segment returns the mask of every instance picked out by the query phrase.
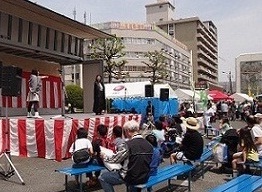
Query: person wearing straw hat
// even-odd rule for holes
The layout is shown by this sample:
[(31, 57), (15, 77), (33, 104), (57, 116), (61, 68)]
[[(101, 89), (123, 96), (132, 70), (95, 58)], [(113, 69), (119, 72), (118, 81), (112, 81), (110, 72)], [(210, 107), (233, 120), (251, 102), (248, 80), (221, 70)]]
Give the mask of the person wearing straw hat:
[(199, 124), (196, 118), (192, 117), (190, 117), (186, 119), (185, 118), (184, 123), (187, 129), (181, 144), (179, 148), (180, 150), (171, 154), (170, 156), (170, 160), (171, 164), (175, 163), (178, 161), (176, 160), (185, 161), (193, 161), (200, 158), (203, 152), (203, 146), (204, 144), (203, 139), (201, 135), (198, 131), (199, 128)]

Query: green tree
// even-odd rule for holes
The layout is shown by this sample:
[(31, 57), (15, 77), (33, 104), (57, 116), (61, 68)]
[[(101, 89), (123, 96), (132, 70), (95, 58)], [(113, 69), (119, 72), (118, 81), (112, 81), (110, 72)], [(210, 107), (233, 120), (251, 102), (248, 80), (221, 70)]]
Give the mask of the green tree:
[(66, 88), (67, 98), (66, 102), (71, 104), (71, 107), (75, 107), (81, 109), (83, 109), (83, 90), (80, 86), (71, 84), (72, 85), (67, 85)]
[(125, 47), (123, 44), (122, 39), (118, 37), (110, 37), (112, 38), (102, 39), (98, 39), (94, 41), (90, 48), (91, 48), (91, 58), (97, 59), (101, 59), (105, 61), (106, 65), (104, 69), (104, 72), (108, 74), (108, 82), (110, 83), (112, 82), (112, 78), (120, 79), (125, 75), (122, 71), (124, 66), (127, 62), (126, 60), (121, 60), (120, 58), (124, 56), (126, 54), (122, 51)]
[(150, 52), (150, 51), (145, 54), (145, 58), (146, 56), (149, 60), (149, 62), (142, 61), (149, 69), (150, 70), (146, 72), (152, 73), (151, 74), (151, 76), (150, 76), (152, 84), (154, 84), (160, 80), (161, 79), (165, 79), (168, 75), (166, 68), (166, 58), (163, 54), (163, 52), (160, 52), (156, 50), (152, 52)]

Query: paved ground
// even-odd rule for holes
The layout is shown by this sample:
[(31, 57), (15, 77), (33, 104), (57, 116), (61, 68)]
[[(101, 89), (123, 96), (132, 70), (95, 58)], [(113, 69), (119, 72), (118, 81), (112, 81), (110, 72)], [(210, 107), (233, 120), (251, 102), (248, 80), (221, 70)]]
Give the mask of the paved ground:
[[(17, 174), (13, 175), (10, 179), (6, 180), (0, 178), (0, 191), (7, 192), (60, 192), (64, 191), (64, 175), (55, 172), (55, 168), (56, 169), (71, 165), (71, 159), (65, 160), (61, 162), (56, 162), (56, 161), (37, 158), (12, 157), (12, 161), (14, 164), (25, 183), (25, 185), (21, 185), (21, 182), (18, 177)], [(206, 191), (211, 188), (225, 182), (230, 179), (230, 174), (219, 174), (209, 169), (214, 165), (209, 165), (204, 180), (199, 177), (194, 177), (194, 181), (192, 183), (192, 192), (199, 192)], [(176, 188), (175, 186), (170, 190), (165, 190), (166, 182), (154, 188), (154, 190), (159, 192), (166, 191), (186, 191), (186, 187), (182, 187)], [(70, 191), (78, 191), (74, 183), (74, 177), (69, 177)], [(236, 128), (240, 128), (244, 126), (244, 122), (236, 121), (231, 124)], [(126, 191), (124, 185), (115, 187), (116, 192)], [(99, 187), (91, 189), (87, 189), (84, 191), (93, 191), (102, 192), (102, 190)], [(3, 166), (5, 158), (3, 156), (0, 161)], [(168, 160), (166, 160), (164, 164), (169, 164)], [(208, 140), (205, 141), (208, 142)]]

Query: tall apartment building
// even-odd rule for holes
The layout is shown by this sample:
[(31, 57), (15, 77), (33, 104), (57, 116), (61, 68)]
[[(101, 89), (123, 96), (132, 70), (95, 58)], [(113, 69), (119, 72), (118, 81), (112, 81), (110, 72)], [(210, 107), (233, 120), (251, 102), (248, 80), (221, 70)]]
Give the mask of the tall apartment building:
[[(96, 24), (91, 26), (96, 28), (109, 34), (114, 34), (118, 37), (121, 37), (125, 46), (124, 51), (126, 55), (122, 58), (128, 61), (123, 70), (123, 72), (128, 72), (129, 75), (125, 77), (122, 81), (128, 82), (143, 81), (147, 81), (152, 75), (146, 65), (141, 62), (143, 61), (148, 62), (148, 58), (145, 57), (145, 53), (149, 51), (163, 51), (167, 61), (166, 66), (166, 70), (169, 76), (162, 80), (160, 80), (164, 83), (168, 83), (173, 89), (179, 88), (183, 88), (190, 89), (192, 80), (191, 77), (192, 70), (191, 57), (191, 53), (186, 46), (172, 37), (168, 35), (162, 30), (156, 26), (152, 24), (127, 23), (121, 22), (108, 22), (106, 23)], [(118, 81), (120, 80), (113, 79), (113, 81)]]
[(235, 60), (235, 66), (236, 72), (235, 70), (236, 80), (236, 92), (246, 93), (250, 96), (255, 96), (261, 94), (262, 94), (262, 53), (246, 53), (238, 56)]
[(212, 21), (205, 21), (203, 22), (197, 17), (175, 20), (173, 17), (175, 9), (174, 5), (170, 1), (166, 0), (157, 0), (157, 3), (146, 5), (146, 21), (149, 23), (153, 23), (163, 30), (168, 34), (183, 43), (187, 46), (189, 50), (192, 50), (193, 77), (193, 78), (197, 86), (201, 87), (204, 86), (218, 86), (218, 52), (217, 33), (217, 29)]

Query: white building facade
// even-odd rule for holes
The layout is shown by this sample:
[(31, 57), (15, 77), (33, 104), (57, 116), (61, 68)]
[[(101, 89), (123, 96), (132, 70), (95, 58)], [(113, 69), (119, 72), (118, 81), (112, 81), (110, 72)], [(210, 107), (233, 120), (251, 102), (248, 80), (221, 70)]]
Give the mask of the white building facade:
[(262, 53), (246, 53), (238, 56), (235, 60), (235, 66), (236, 72), (235, 70), (236, 78), (236, 92), (239, 92), (247, 94), (250, 96), (254, 96), (258, 95), (262, 93)]
[[(159, 80), (164, 83), (168, 83), (173, 89), (179, 88), (183, 88), (190, 89), (192, 80), (191, 77), (192, 75), (191, 53), (186, 46), (172, 37), (167, 34), (155, 25), (151, 24), (130, 23), (118, 22), (107, 22), (105, 23), (91, 25), (94, 27), (109, 34), (115, 35), (121, 38), (125, 47), (124, 51), (126, 55), (120, 59), (128, 60), (128, 62), (123, 69), (123, 73), (129, 73), (120, 81), (129, 82), (134, 82), (145, 81), (149, 80), (151, 75), (146, 65), (142, 63), (143, 61), (148, 62), (148, 58), (145, 57), (145, 54), (149, 51), (164, 51), (164, 55), (166, 58), (166, 70), (168, 75), (165, 79)], [(113, 82), (120, 80), (113, 79)]]

